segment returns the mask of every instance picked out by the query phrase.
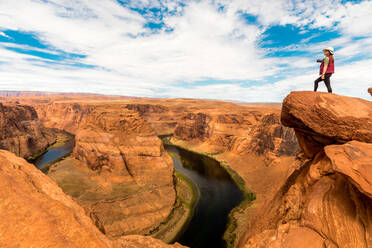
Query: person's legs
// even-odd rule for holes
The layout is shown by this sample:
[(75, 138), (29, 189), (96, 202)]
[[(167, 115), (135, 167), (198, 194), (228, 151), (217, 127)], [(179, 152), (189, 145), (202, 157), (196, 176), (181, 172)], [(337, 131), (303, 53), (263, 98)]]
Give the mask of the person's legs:
[(331, 73), (327, 73), (325, 76), (324, 82), (326, 86), (329, 93), (332, 93), (332, 89), (330, 83), (330, 78), (332, 74)]
[(314, 92), (316, 92), (318, 88), (319, 82), (323, 81), (322, 80), (320, 76), (319, 78), (314, 81)]

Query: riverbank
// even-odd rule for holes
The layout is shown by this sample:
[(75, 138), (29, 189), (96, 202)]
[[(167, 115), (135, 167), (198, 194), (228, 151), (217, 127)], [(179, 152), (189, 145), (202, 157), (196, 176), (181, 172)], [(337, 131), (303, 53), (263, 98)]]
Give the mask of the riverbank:
[(27, 160), (31, 163), (35, 164), (35, 166), (43, 172), (47, 173), (50, 167), (54, 164), (64, 159), (70, 155), (74, 146), (74, 135), (64, 132), (59, 132), (57, 135), (56, 141), (52, 144), (45, 150), (33, 155), (31, 159)]
[(228, 221), (225, 233), (224, 232), (223, 239), (225, 240), (227, 248), (231, 248), (236, 247), (240, 237), (244, 234), (246, 225), (246, 221), (245, 221), (247, 209), (251, 206), (251, 204), (256, 198), (255, 194), (247, 187), (245, 182), (243, 178), (234, 170), (230, 167), (227, 161), (218, 158), (219, 153), (215, 153), (199, 152), (192, 148), (192, 146), (188, 144), (184, 141), (176, 139), (171, 135), (164, 135), (160, 137), (164, 144), (173, 146), (204, 156), (206, 156), (217, 161), (223, 167), (243, 193), (244, 195), (244, 200), (236, 207), (231, 211), (228, 217)]
[(34, 161), (39, 157), (43, 155), (53, 148), (57, 148), (62, 146), (66, 144), (67, 142), (73, 138), (73, 135), (58, 131), (59, 133), (56, 138), (55, 142), (51, 144), (45, 149), (37, 152), (26, 158), (27, 161), (32, 163)]
[[(192, 218), (196, 202), (198, 201), (199, 195), (195, 185), (193, 185), (192, 181), (180, 172), (176, 171), (174, 173), (174, 181), (177, 197), (176, 202), (172, 211), (168, 218), (156, 228), (151, 231), (149, 235), (155, 238), (159, 239), (168, 244), (175, 242), (183, 232)], [(170, 153), (170, 156), (176, 156), (178, 155)]]

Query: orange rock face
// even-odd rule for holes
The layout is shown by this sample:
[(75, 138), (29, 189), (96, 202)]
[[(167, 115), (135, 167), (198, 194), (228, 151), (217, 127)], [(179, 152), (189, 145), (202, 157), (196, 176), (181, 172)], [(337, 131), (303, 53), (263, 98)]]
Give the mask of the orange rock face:
[(372, 97), (372, 88), (369, 88), (368, 91), (371, 95)]
[(167, 245), (156, 239), (149, 237), (140, 236), (136, 235), (132, 235), (130, 236), (126, 236), (117, 241), (121, 244), (123, 248), (151, 248), (187, 248), (177, 243), (173, 245)]
[(200, 143), (211, 153), (220, 152), (229, 152), (233, 154), (240, 155), (252, 153), (267, 157), (268, 161), (276, 160), (274, 158), (284, 155), (293, 156), (297, 151), (297, 140), (292, 129), (282, 126), (279, 120), (279, 115), (275, 113), (262, 114), (259, 110), (251, 111), (242, 108), (234, 113), (229, 114), (199, 113), (188, 113), (178, 122), (174, 134), (175, 138), (189, 142)]
[[(187, 149), (208, 154), (223, 162), (240, 175), (244, 181), (247, 191), (253, 191), (257, 198), (254, 205), (255, 208), (263, 204), (272, 197), (291, 172), (293, 158), (298, 151), (298, 143), (293, 129), (280, 125), (280, 104), (263, 104), (259, 105), (237, 104), (219, 101), (209, 101), (185, 99), (175, 99), (159, 100), (154, 99), (150, 101), (142, 100), (141, 107), (144, 103), (146, 107), (131, 108), (139, 112), (144, 119), (153, 127), (158, 134), (173, 134), (172, 142)], [(246, 230), (246, 223), (252, 214), (253, 208), (247, 208), (231, 215), (237, 225), (231, 229), (235, 232), (227, 234), (229, 244), (236, 242)], [(164, 106), (158, 111), (147, 105)], [(174, 123), (176, 124), (172, 130), (169, 124)]]
[(53, 131), (43, 126), (38, 119), (37, 113), (35, 111), (31, 106), (26, 106), (14, 104), (4, 104), (0, 103), (0, 148), (8, 150), (22, 157), (27, 158), (34, 154), (44, 150), (57, 139)]
[(112, 241), (100, 232), (92, 222), (90, 218), (86, 216), (84, 210), (58, 187), (56, 183), (33, 166), (22, 159), (7, 151), (0, 150), (0, 195), (1, 199), (0, 204), (0, 216), (2, 220), (0, 223), (0, 247), (14, 247), (25, 248), (34, 247), (43, 248), (49, 247), (64, 248), (69, 247), (88, 248), (141, 248), (145, 247), (152, 248), (182, 248), (177, 244), (171, 246), (149, 237), (137, 236), (129, 236), (123, 237), (117, 241)]
[(361, 192), (370, 198), (372, 198), (372, 144), (364, 143), (362, 142), (352, 141), (342, 145), (332, 145), (325, 147), (325, 152), (331, 161), (332, 167), (333, 170), (347, 177), (350, 182)]
[(302, 145), (304, 153), (310, 158), (316, 154), (322, 146), (337, 143), (344, 143), (351, 140), (356, 140), (366, 142), (372, 142), (372, 102), (361, 99), (341, 96), (324, 93), (314, 94), (311, 92), (293, 92), (284, 100), (282, 112), (282, 123), (287, 126), (294, 127), (299, 141)]
[(2, 219), (0, 223), (0, 247), (59, 247), (63, 248), (68, 247), (113, 247), (106, 237), (98, 231), (85, 214), (83, 209), (68, 196), (63, 193), (56, 183), (24, 160), (7, 151), (0, 150), (0, 159), (1, 163), (0, 174), (0, 215)]
[(130, 110), (121, 104), (116, 104), (101, 102), (66, 102), (52, 102), (48, 104), (34, 104), (44, 124), (50, 127), (62, 129), (75, 134), (75, 145), (72, 157), (55, 165), (48, 173), (66, 193), (72, 196), (83, 207), (99, 229), (109, 237), (116, 238), (130, 234), (146, 234), (166, 219), (171, 212), (176, 198), (173, 182), (173, 166), (171, 158), (165, 151), (160, 139), (155, 134), (152, 128), (141, 117), (137, 111)]
[[(103, 186), (97, 180), (98, 190), (94, 200), (87, 199), (84, 190), (75, 198), (88, 210), (90, 215), (94, 217), (104, 233), (109, 236), (115, 238), (128, 234), (143, 234), (148, 232), (165, 220), (172, 210), (176, 197), (173, 182), (173, 165), (169, 156), (165, 151), (160, 140), (149, 126), (136, 112), (125, 109), (107, 111), (108, 107), (97, 107), (85, 118), (76, 135), (76, 143), (73, 153), (73, 157), (84, 163), (92, 170), (100, 174), (98, 178), (105, 181)], [(57, 182), (64, 180), (57, 177)]]
[[(272, 200), (257, 210), (256, 215), (252, 218), (246, 234), (240, 243), (240, 247), (320, 247), (338, 247), (342, 248), (353, 247), (372, 247), (372, 205), (370, 179), (370, 169), (372, 161), (370, 134), (372, 130), (372, 125), (365, 125), (370, 121), (369, 108), (371, 102), (358, 99), (328, 94), (304, 92), (294, 92), (289, 95), (283, 103), (282, 118), (283, 123), (295, 129), (297, 137), (304, 137), (300, 142), (301, 151), (310, 159), (300, 159), (294, 166), (294, 171), (282, 185), (280, 189)], [(342, 143), (337, 145), (332, 145), (333, 142)]]

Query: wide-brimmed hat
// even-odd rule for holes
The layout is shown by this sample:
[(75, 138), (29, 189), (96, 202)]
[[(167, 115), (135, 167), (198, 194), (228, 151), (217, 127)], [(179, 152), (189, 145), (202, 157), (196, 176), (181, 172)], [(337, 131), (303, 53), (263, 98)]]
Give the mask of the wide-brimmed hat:
[(334, 50), (333, 47), (329, 47), (324, 49), (323, 50), (323, 51), (327, 50), (328, 51), (333, 55), (334, 54)]

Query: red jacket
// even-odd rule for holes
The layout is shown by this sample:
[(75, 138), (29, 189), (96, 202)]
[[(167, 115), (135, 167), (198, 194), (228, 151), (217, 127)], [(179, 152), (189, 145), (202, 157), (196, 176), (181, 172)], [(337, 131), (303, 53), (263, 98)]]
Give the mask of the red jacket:
[[(326, 72), (327, 73), (334, 73), (335, 69), (334, 68), (334, 60), (330, 58), (329, 57), (329, 61), (328, 66)], [(324, 59), (320, 66), (320, 70), (319, 75), (322, 75), (323, 73), (324, 63)]]

